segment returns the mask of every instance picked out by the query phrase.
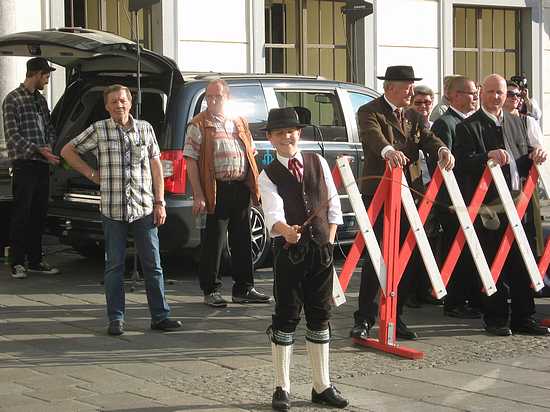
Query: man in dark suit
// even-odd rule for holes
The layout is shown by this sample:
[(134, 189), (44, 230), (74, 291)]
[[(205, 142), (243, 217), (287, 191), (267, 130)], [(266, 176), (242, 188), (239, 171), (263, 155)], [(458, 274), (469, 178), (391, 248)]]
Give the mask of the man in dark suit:
[[(482, 317), (478, 309), (480, 302), (481, 284), (474, 264), (469, 249), (465, 248), (449, 282), (447, 289), (448, 294), (445, 298), (444, 315), (464, 319), (474, 319)], [(453, 151), (453, 145), (456, 140), (456, 126), (475, 110), (478, 98), (478, 91), (474, 81), (462, 76), (454, 76), (448, 86), (449, 109), (432, 124), (431, 131), (444, 142), (449, 149)], [(438, 220), (443, 227), (441, 247), (442, 245), (441, 255), (446, 256), (458, 231), (459, 223), (456, 214), (450, 212), (448, 208), (436, 206), (434, 210)], [(450, 205), (450, 199), (443, 185), (437, 200), (446, 205)], [(435, 170), (435, 164), (431, 164), (431, 170)]]
[[(421, 115), (413, 111), (403, 112), (403, 108), (409, 106), (414, 88), (414, 81), (421, 79), (415, 77), (413, 68), (409, 66), (389, 66), (385, 75), (377, 78), (384, 80), (384, 95), (361, 107), (358, 112), (359, 129), (365, 157), (364, 176), (383, 176), (387, 162), (393, 167), (402, 167), (409, 183), (419, 176), (417, 164), (420, 149), (439, 159), (443, 167), (450, 169), (454, 166), (454, 158), (448, 148), (425, 127), (425, 122)], [(350, 336), (358, 338), (366, 338), (375, 321), (378, 310), (376, 299), (379, 288), (379, 283), (372, 262), (368, 259), (362, 269), (358, 311), (354, 315), (355, 322)], [(418, 336), (407, 327), (400, 317), (403, 305), (407, 299), (407, 295), (414, 268), (409, 264), (400, 282), (398, 292), (398, 314), (396, 334), (399, 339), (414, 339)], [(364, 180), (361, 187), (363, 199), (367, 208), (380, 182), (376, 180)], [(375, 224), (375, 230), (380, 240), (382, 232), (382, 213)], [(401, 227), (402, 240), (406, 234), (409, 226), (403, 216)]]
[[(488, 161), (492, 160), (501, 166), (506, 182), (511, 190), (521, 190), (521, 177), (526, 175), (533, 161), (541, 163), (545, 155), (544, 150), (529, 147), (525, 129), (520, 119), (502, 110), (506, 98), (507, 88), (505, 78), (494, 73), (484, 80), (480, 94), (481, 108), (467, 119), (457, 126), (454, 150), (457, 157), (457, 175), (466, 202), (469, 203), (478, 182)], [(534, 295), (529, 277), (515, 241), (497, 283), (497, 292), (489, 297), (482, 296), (482, 309), (485, 328), (489, 334), (500, 336), (509, 336), (513, 333), (537, 335), (549, 335), (549, 329), (541, 326), (533, 317), (535, 312)], [(496, 230), (489, 230), (479, 224), (481, 219), (476, 219), (475, 225), (488, 262), (492, 262), (509, 221), (504, 213), (498, 213), (498, 219), (500, 223)], [(495, 185), (491, 184), (485, 202), (491, 203), (499, 199)], [(511, 297), (511, 311), (507, 301)]]

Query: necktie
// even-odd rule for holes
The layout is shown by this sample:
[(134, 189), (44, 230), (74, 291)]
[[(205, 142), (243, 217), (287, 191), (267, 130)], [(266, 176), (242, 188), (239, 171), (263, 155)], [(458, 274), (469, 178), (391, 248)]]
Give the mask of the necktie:
[(401, 109), (397, 108), (394, 111), (395, 115), (402, 130), (404, 130), (403, 123), (403, 117)]
[(302, 182), (303, 178), (303, 166), (299, 160), (295, 158), (291, 158), (288, 162), (288, 168), (289, 170), (299, 182)]

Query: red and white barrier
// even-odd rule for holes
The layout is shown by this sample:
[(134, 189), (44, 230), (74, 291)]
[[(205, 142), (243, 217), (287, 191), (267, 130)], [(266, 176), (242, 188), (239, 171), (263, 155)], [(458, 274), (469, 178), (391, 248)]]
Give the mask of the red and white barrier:
[[(515, 206), (500, 167), (492, 162), (488, 164), (467, 209), (453, 173), (438, 167), (417, 210), (405, 178), (399, 168), (387, 168), (367, 212), (345, 156), (337, 159), (337, 168), (333, 169), (333, 176), (337, 187), (343, 185), (347, 192), (360, 229), (344, 263), (339, 279), (343, 292), (347, 289), (348, 284), (366, 245), (382, 289), (380, 300), (380, 328), (379, 339), (352, 339), (356, 343), (412, 359), (423, 357), (422, 352), (397, 345), (395, 339), (397, 300), (397, 286), (417, 243), (427, 269), (436, 297), (440, 298), (446, 294), (445, 289), (466, 241), (471, 252), (486, 294), (490, 295), (496, 292), (496, 282), (502, 270), (513, 241), (517, 241), (535, 291), (543, 288), (542, 275), (550, 263), (550, 239), (546, 244), (544, 253), (537, 266), (526, 236), (521, 221), (540, 175), (547, 194), (550, 188), (550, 172), (543, 166), (533, 166), (519, 202)], [(438, 192), (444, 181), (462, 230), (459, 230), (440, 272), (437, 266), (423, 227)], [(510, 223), (505, 233), (498, 252), (490, 269), (474, 229), (473, 223), (490, 185), (493, 179)], [(383, 206), (384, 213), (383, 247), (381, 251), (372, 226)], [(399, 240), (401, 205), (405, 211), (411, 227), (401, 248)]]

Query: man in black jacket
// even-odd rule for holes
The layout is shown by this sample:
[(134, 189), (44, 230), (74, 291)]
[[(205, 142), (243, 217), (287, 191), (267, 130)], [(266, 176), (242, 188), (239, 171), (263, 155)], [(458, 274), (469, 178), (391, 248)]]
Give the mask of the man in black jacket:
[[(453, 147), (457, 158), (457, 171), (465, 200), (469, 203), (487, 162), (491, 160), (501, 166), (507, 183), (510, 189), (519, 191), (521, 184), (521, 177), (527, 174), (532, 161), (540, 162), (543, 157), (540, 149), (531, 151), (527, 144), (527, 138), (520, 119), (502, 110), (506, 97), (506, 80), (501, 76), (493, 73), (484, 80), (481, 91), (481, 108), (467, 119), (458, 125), (456, 129), (457, 139)], [(514, 243), (497, 283), (497, 292), (490, 296), (482, 298), (482, 308), (485, 327), (488, 333), (499, 336), (510, 336), (512, 332), (536, 335), (548, 335), (550, 330), (539, 325), (533, 317), (535, 312), (534, 297), (530, 279), (516, 243)], [(497, 230), (489, 230), (479, 225), (479, 219), (476, 220), (478, 233), (488, 261), (492, 262), (509, 221), (504, 213), (498, 215), (500, 224)], [(498, 196), (495, 185), (491, 184), (486, 197), (486, 202), (496, 201)], [(510, 327), (508, 321), (510, 313), (508, 298), (512, 300)]]
[[(444, 315), (464, 319), (471, 319), (480, 318), (481, 314), (478, 310), (481, 290), (481, 285), (468, 248), (462, 252), (460, 260), (455, 269), (447, 287), (448, 294), (445, 298)], [(448, 89), (449, 109), (433, 123), (431, 131), (444, 142), (449, 149), (453, 151), (453, 144), (456, 140), (456, 127), (475, 110), (478, 98), (478, 91), (474, 81), (462, 76), (455, 76), (449, 83)], [(441, 244), (442, 250), (442, 256), (446, 256), (453, 242), (459, 227), (459, 223), (455, 214), (450, 212), (448, 208), (442, 207), (436, 207), (435, 212), (439, 221), (443, 228)], [(444, 186), (438, 198), (440, 202), (449, 205), (451, 201)], [(435, 169), (436, 164), (432, 164), (431, 171)]]

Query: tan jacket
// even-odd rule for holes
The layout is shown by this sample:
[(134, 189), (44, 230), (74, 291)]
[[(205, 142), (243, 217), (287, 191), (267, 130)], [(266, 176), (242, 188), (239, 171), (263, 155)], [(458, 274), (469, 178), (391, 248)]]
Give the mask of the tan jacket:
[[(216, 183), (214, 165), (214, 143), (213, 136), (216, 130), (208, 112), (204, 111), (195, 116), (190, 122), (200, 129), (202, 140), (199, 155), (198, 163), (200, 182), (205, 198), (207, 213), (214, 213), (216, 202)], [(239, 117), (233, 120), (240, 139), (244, 145), (248, 162), (248, 172), (246, 178), (246, 183), (250, 190), (252, 200), (254, 204), (259, 204), (258, 171), (252, 147), (252, 137), (247, 122), (243, 118)]]

